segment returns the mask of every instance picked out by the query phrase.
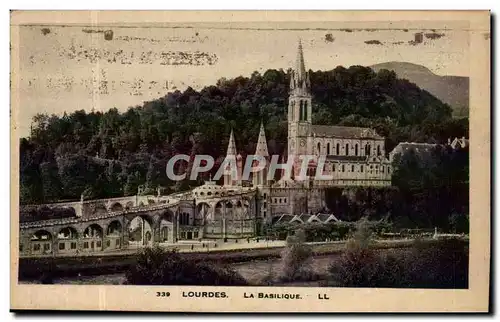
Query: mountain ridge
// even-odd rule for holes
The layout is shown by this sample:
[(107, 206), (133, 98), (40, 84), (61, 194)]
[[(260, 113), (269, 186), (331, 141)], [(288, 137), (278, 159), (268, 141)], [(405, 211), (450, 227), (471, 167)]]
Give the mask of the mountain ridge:
[(406, 79), (432, 94), (439, 99), (453, 108), (453, 116), (458, 117), (468, 116), (469, 110), (469, 78), (464, 76), (444, 75), (437, 75), (425, 66), (407, 62), (392, 61), (368, 66), (372, 69), (377, 72), (383, 69), (391, 70), (395, 72), (399, 78)]

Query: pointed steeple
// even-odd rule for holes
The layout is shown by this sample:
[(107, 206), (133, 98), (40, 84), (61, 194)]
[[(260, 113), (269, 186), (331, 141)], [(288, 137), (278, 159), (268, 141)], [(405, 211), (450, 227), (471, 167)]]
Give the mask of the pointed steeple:
[(261, 123), (260, 130), (257, 145), (255, 155), (257, 155), (267, 157), (269, 156), (267, 144), (264, 127), (262, 121)]
[(292, 90), (299, 89), (303, 91), (307, 91), (310, 87), (309, 75), (308, 74), (305, 67), (305, 63), (304, 58), (302, 44), (301, 40), (299, 39), (297, 54), (296, 61), (292, 74), (292, 78), (290, 84), (290, 89)]
[(230, 156), (228, 155), (236, 156), (236, 148), (234, 136), (233, 131), (233, 129), (231, 129), (230, 138), (228, 145), (228, 147), (226, 155)]

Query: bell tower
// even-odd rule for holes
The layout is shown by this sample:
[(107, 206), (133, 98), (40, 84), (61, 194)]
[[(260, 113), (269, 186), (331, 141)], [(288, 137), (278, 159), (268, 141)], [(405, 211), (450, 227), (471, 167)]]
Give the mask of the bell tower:
[(310, 81), (308, 72), (306, 71), (302, 45), (301, 41), (299, 40), (296, 62), (291, 74), (290, 87), (290, 92), (288, 106), (288, 156), (294, 155), (296, 159), (301, 155), (312, 154), (311, 128), (312, 120), (312, 99)]

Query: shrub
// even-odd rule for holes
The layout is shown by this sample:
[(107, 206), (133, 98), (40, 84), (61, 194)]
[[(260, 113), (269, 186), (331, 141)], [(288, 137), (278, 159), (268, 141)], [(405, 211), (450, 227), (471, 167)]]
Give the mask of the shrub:
[(138, 254), (136, 262), (126, 273), (126, 283), (136, 285), (190, 285), (241, 286), (249, 284), (238, 273), (226, 267), (221, 267), (209, 262), (199, 262), (185, 259), (175, 251), (168, 251), (156, 246), (157, 247), (143, 249)]
[(311, 270), (308, 262), (312, 255), (311, 247), (305, 244), (305, 234), (303, 230), (298, 230), (294, 236), (289, 236), (287, 239), (287, 245), (281, 255), (282, 260), (281, 263), (282, 266), (278, 280), (283, 281), (287, 281), (308, 280), (311, 276)]
[(337, 286), (352, 287), (401, 287), (424, 288), (466, 288), (468, 284), (468, 246), (463, 240), (442, 240), (436, 243), (427, 243), (417, 240), (410, 250), (393, 250), (377, 251), (369, 247), (360, 247), (364, 244), (354, 241), (336, 261), (331, 264), (329, 268), (330, 283)]

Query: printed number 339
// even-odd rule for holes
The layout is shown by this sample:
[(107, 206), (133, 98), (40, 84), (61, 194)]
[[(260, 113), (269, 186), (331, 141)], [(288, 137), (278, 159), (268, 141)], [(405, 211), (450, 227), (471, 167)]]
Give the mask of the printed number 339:
[(156, 296), (159, 297), (169, 297), (170, 295), (170, 293), (168, 292), (156, 292)]

